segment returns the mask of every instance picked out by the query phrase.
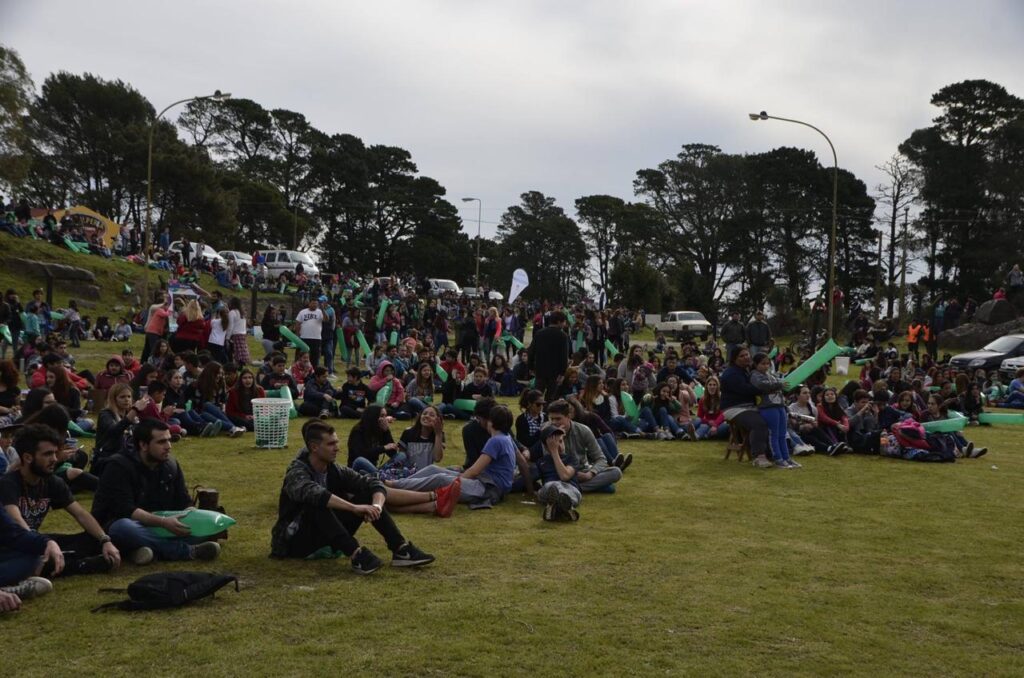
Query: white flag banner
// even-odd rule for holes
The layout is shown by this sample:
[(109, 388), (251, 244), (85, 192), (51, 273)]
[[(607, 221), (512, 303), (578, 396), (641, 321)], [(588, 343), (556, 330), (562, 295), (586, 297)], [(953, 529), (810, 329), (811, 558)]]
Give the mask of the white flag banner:
[(516, 269), (513, 274), (511, 287), (507, 303), (512, 304), (521, 293), (529, 284), (529, 280), (527, 272), (523, 269)]

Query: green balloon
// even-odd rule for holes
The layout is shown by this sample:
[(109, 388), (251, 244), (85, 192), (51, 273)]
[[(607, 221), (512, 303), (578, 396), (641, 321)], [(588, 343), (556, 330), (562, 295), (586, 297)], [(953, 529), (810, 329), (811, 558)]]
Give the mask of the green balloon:
[(0, 325), (0, 337), (9, 344), (13, 344), (12, 334), (9, 327), (5, 324)]
[(980, 423), (995, 424), (1024, 425), (1024, 413), (999, 413), (985, 412), (979, 415), (978, 419)]
[(384, 320), (389, 302), (387, 299), (381, 299), (380, 306), (376, 318), (376, 324), (379, 332), (383, 327)]
[(950, 417), (946, 419), (928, 422), (922, 424), (922, 428), (927, 432), (935, 433), (938, 432), (944, 432), (949, 433), (963, 430), (968, 423), (968, 419), (960, 413), (951, 410), (949, 413)]
[(445, 383), (448, 380), (449, 376), (448, 372), (439, 364), (435, 364), (435, 372), (440, 380)]
[[(179, 521), (189, 527), (191, 531), (190, 536), (199, 538), (213, 536), (228, 529), (236, 524), (236, 520), (222, 513), (199, 509), (189, 508), (182, 511), (157, 511), (153, 514), (161, 517), (172, 516), (178, 517)], [(156, 527), (148, 527), (156, 536), (162, 538), (176, 538), (174, 534), (164, 528)]]
[(844, 350), (831, 339), (829, 341), (795, 369), (785, 376), (784, 381), (788, 391), (798, 386), (814, 373)]
[(344, 332), (342, 328), (338, 328), (336, 331), (336, 338), (340, 353), (343, 361), (348, 362), (349, 358), (349, 352), (344, 336)]
[(363, 334), (362, 330), (357, 330), (356, 337), (362, 351), (364, 355), (364, 358), (372, 355), (372, 351), (369, 346), (364, 334)]
[(605, 339), (604, 345), (610, 356), (613, 358), (618, 355), (619, 351), (615, 345), (609, 339)]
[(394, 346), (398, 346), (398, 332), (393, 330), (390, 334), (389, 341), (389, 345)]
[(632, 421), (637, 421), (639, 417), (639, 409), (631, 393), (626, 392), (622, 392), (620, 396), (625, 413)]
[(469, 412), (473, 412), (476, 406), (476, 401), (472, 399), (456, 399), (452, 405), (457, 409)]
[(768, 356), (769, 359), (773, 359), (777, 356), (779, 351), (777, 346), (774, 346), (769, 353)]
[(282, 324), (279, 328), (281, 335), (292, 343), (295, 347), (304, 352), (309, 352), (309, 346), (305, 342), (292, 332), (289, 328)]
[(376, 394), (375, 403), (381, 406), (385, 406), (390, 398), (393, 391), (393, 382), (389, 380)]

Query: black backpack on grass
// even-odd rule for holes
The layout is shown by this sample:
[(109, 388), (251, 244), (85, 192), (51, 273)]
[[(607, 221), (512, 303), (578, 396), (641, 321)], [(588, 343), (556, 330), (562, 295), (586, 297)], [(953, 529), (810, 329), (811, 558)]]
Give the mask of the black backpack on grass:
[[(180, 607), (205, 597), (214, 595), (216, 591), (233, 581), (237, 592), (239, 590), (238, 579), (235, 575), (192, 572), (182, 572), (163, 572), (146, 575), (129, 584), (127, 591), (130, 599), (101, 605), (91, 611), (95, 612), (114, 608), (127, 611), (152, 610)], [(99, 589), (103, 591), (121, 592), (125, 589)]]

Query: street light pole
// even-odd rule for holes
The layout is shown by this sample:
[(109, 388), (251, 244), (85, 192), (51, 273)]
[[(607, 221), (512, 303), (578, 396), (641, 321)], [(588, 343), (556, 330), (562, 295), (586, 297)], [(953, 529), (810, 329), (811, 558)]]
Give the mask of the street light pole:
[(829, 255), (828, 300), (828, 317), (827, 330), (830, 339), (834, 339), (833, 327), (835, 314), (834, 303), (835, 269), (837, 230), (838, 171), (837, 155), (834, 146), (829, 138), (822, 130), (815, 126), (803, 121), (768, 115), (764, 110), (759, 113), (749, 113), (749, 118), (753, 121), (773, 119), (801, 125), (811, 128), (823, 136), (828, 143), (833, 155), (833, 183), (832, 222)]
[(143, 236), (143, 256), (145, 269), (142, 299), (144, 304), (149, 304), (148, 292), (149, 278), (149, 243), (152, 226), (152, 178), (153, 148), (155, 129), (157, 123), (167, 111), (175, 106), (193, 101), (208, 100), (223, 101), (231, 97), (230, 93), (226, 94), (217, 89), (214, 94), (187, 98), (175, 102), (167, 106), (151, 120), (148, 138), (147, 172), (146, 221)]
[(478, 198), (469, 197), (465, 197), (461, 199), (464, 202), (469, 202), (474, 201), (478, 202), (478, 231), (476, 241), (476, 263), (475, 286), (479, 295), (480, 293), (480, 283), (479, 279), (480, 269), (480, 246), (481, 234), (482, 212), (482, 200)]

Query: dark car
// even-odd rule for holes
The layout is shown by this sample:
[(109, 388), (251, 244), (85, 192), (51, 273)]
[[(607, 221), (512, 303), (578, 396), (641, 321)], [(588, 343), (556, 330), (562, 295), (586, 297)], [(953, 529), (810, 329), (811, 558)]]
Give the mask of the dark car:
[(994, 370), (999, 368), (1003, 360), (1024, 355), (1024, 334), (1016, 334), (1002, 337), (993, 341), (980, 350), (956, 355), (951, 360), (951, 366), (960, 369), (975, 369), (982, 368), (986, 370)]

